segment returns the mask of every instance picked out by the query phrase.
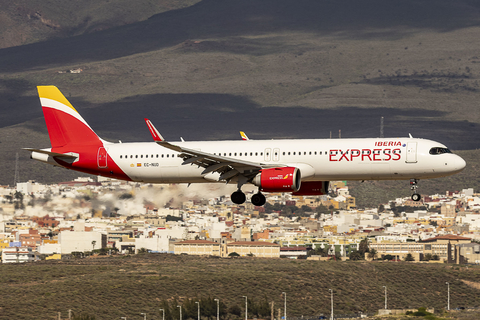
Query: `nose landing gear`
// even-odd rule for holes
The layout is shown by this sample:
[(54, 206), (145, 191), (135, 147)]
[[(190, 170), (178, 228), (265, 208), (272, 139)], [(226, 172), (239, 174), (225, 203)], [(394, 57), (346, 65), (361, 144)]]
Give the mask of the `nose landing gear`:
[(416, 179), (410, 179), (410, 187), (412, 192), (411, 199), (414, 201), (420, 201), (421, 199), (421, 195), (417, 193), (418, 185), (418, 180)]

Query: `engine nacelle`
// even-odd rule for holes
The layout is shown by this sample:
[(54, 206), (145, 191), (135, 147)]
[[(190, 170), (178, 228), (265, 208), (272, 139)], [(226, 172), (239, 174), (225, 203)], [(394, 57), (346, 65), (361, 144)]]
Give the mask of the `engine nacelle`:
[(306, 181), (302, 182), (301, 187), (297, 192), (293, 192), (292, 195), (304, 196), (311, 195), (323, 195), (328, 193), (329, 189), (329, 181)]
[(279, 167), (277, 168), (262, 169), (260, 173), (253, 179), (252, 183), (257, 186), (260, 187), (262, 191), (269, 192), (295, 192), (299, 190), (301, 185), (301, 174), (299, 169), (294, 167)]

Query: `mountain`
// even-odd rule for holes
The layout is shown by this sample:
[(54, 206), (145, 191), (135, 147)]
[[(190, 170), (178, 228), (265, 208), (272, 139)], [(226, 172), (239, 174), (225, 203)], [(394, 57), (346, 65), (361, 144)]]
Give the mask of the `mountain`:
[[(60, 88), (100, 136), (115, 141), (150, 141), (149, 133), (143, 121), (144, 116), (150, 118), (169, 140), (238, 139), (238, 130), (244, 130), (252, 139), (289, 138), (316, 138), (343, 137), (375, 137), (380, 135), (380, 118), (385, 117), (385, 137), (412, 136), (434, 139), (455, 150), (473, 150), (478, 148), (480, 115), (476, 105), (479, 95), (479, 66), (480, 6), (476, 1), (378, 1), (370, 0), (360, 1), (272, 0), (258, 1), (204, 0), (182, 2), (177, 6), (174, 1), (141, 1), (133, 8), (122, 1), (113, 3), (88, 1), (36, 3), (32, 1), (15, 2), (4, 11), (13, 27), (0, 35), (16, 39), (26, 35), (25, 45), (9, 46), (2, 40), (0, 56), (0, 158), (5, 165), (0, 178), (0, 183), (11, 184), (14, 176), (15, 154), (19, 153), (20, 178), (47, 182), (70, 178), (66, 171), (33, 163), (20, 147), (48, 147), (49, 143), (35, 87), (52, 84)], [(76, 74), (63, 72), (78, 68), (83, 72)]]

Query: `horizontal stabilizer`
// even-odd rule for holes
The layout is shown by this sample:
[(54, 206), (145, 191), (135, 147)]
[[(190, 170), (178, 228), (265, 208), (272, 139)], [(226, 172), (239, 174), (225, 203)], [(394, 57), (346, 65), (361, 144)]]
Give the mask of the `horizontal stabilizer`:
[(78, 158), (78, 154), (68, 153), (65, 154), (53, 152), (46, 150), (30, 148), (21, 148), (24, 150), (40, 153), (52, 156), (53, 157), (58, 157), (75, 159)]

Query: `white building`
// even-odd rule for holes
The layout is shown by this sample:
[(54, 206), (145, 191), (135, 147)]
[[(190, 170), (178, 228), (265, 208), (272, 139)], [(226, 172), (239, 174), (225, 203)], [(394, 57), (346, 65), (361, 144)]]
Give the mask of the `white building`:
[(2, 250), (2, 263), (16, 263), (31, 262), (39, 260), (35, 255), (32, 250), (32, 248), (26, 247), (9, 247)]
[(170, 249), (170, 245), (171, 239), (167, 236), (154, 236), (150, 238), (148, 238), (144, 236), (140, 236), (139, 238), (135, 238), (135, 252), (138, 252), (139, 249), (144, 248), (151, 251), (156, 252), (162, 252), (173, 253), (173, 248), (171, 251)]
[(99, 232), (71, 231), (61, 231), (58, 237), (61, 248), (61, 254), (70, 254), (73, 252), (82, 252), (91, 251), (95, 249), (105, 248), (107, 241), (107, 236)]
[(37, 247), (37, 252), (40, 254), (50, 255), (52, 254), (61, 253), (61, 245), (58, 243), (45, 243), (47, 244), (43, 244)]

